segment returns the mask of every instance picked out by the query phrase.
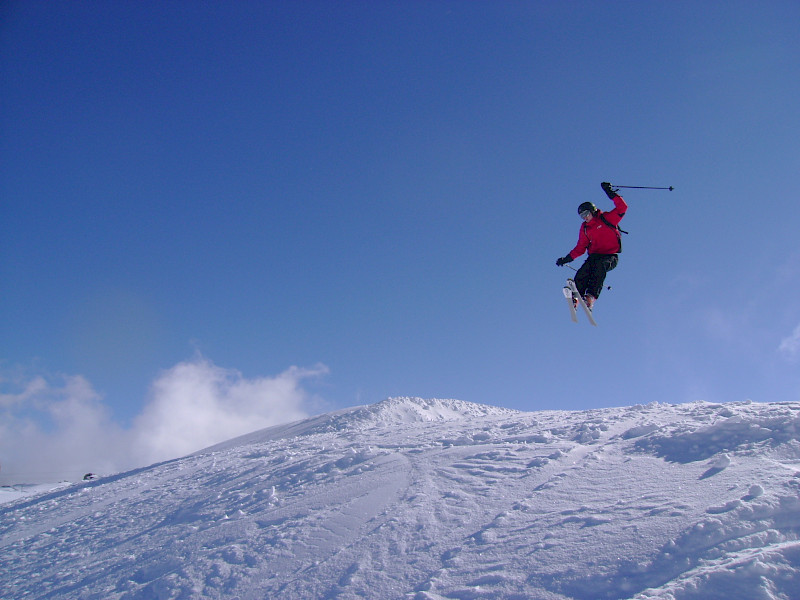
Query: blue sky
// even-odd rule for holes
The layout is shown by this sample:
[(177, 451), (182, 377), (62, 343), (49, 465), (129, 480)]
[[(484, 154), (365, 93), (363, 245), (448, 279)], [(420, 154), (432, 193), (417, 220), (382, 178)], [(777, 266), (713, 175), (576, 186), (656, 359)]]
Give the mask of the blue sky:
[[(161, 382), (191, 366), (226, 381), (227, 391), (287, 381), (287, 416), (375, 402), (390, 396), (450, 397), (526, 410), (588, 408), (651, 402), (798, 400), (800, 385), (800, 315), (798, 310), (797, 179), (800, 168), (800, 51), (798, 2), (26, 2), (11, 1), (0, 7), (0, 425), (8, 440), (33, 426), (43, 438), (66, 427), (52, 408), (74, 402), (75, 383), (99, 422), (129, 432), (158, 401)], [(571, 324), (560, 289), (569, 272), (553, 264), (575, 245), (580, 224), (575, 207), (585, 200), (610, 208), (599, 182), (676, 187), (674, 192), (627, 190), (624, 251), (595, 310), (599, 328)], [(232, 411), (225, 395), (216, 409)]]

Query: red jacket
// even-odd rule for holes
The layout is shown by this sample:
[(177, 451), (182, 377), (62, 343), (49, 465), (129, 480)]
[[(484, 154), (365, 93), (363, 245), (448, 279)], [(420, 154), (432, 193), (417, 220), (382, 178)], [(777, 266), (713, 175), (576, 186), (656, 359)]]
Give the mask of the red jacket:
[(591, 254), (614, 254), (620, 252), (620, 236), (616, 229), (607, 225), (599, 216), (601, 213), (612, 226), (617, 226), (627, 211), (627, 205), (621, 196), (617, 195), (613, 200), (615, 209), (609, 212), (600, 211), (587, 223), (581, 225), (577, 246), (568, 254), (575, 260), (587, 251)]

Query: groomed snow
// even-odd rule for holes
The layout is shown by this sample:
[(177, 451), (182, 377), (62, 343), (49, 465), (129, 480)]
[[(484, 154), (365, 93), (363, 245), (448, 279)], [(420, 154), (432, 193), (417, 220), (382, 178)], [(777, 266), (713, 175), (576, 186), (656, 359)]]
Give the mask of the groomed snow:
[(177, 460), (27, 496), (0, 505), (0, 598), (152, 599), (195, 598), (258, 599), (490, 599), (799, 599), (800, 591), (800, 403), (651, 405), (577, 412), (553, 411), (527, 413), (451, 400), (398, 398), (257, 432)]

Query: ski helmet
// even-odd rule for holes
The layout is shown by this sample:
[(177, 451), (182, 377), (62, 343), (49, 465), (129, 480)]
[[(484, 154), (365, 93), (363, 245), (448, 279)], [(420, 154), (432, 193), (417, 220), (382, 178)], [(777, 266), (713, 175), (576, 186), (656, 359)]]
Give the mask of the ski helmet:
[(598, 210), (594, 204), (590, 202), (585, 202), (580, 204), (578, 208), (578, 215), (586, 211), (590, 211), (594, 216)]

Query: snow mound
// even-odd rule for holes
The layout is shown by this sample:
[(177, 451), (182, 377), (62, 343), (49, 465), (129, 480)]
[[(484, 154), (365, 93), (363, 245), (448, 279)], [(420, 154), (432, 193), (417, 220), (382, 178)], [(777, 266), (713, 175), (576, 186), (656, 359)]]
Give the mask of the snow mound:
[(486, 405), (451, 399), (426, 399), (411, 397), (390, 398), (372, 405), (348, 408), (286, 425), (274, 426), (227, 441), (200, 452), (216, 451), (231, 448), (239, 445), (278, 440), (298, 436), (324, 435), (333, 433), (346, 434), (388, 425), (403, 426), (418, 423), (454, 421), (492, 416), (519, 414), (519, 411)]
[[(729, 408), (722, 408), (717, 414), (717, 418), (710, 424), (698, 420), (683, 422), (666, 426), (663, 431), (657, 431), (638, 442), (636, 446), (675, 462), (690, 462), (704, 460), (721, 452), (754, 450), (768, 446), (776, 447), (783, 444), (800, 441), (800, 420), (794, 404), (775, 404), (773, 410), (766, 415), (758, 404), (745, 403), (735, 412)], [(704, 403), (697, 403), (703, 408), (698, 408), (699, 415), (720, 405), (709, 405), (705, 408)]]
[(451, 399), (428, 399), (405, 397), (391, 398), (370, 406), (363, 407), (352, 413), (349, 417), (355, 422), (381, 424), (406, 424), (435, 421), (451, 421), (494, 416), (508, 416), (519, 414), (519, 411), (480, 404)]
[(577, 412), (553, 411), (526, 413), (457, 401), (396, 398), (257, 432), (184, 458), (0, 504), (0, 598), (98, 598), (120, 600), (163, 598), (228, 598), (440, 600), (537, 598), (543, 600), (800, 600), (800, 448), (797, 429), (800, 403), (651, 405)]

